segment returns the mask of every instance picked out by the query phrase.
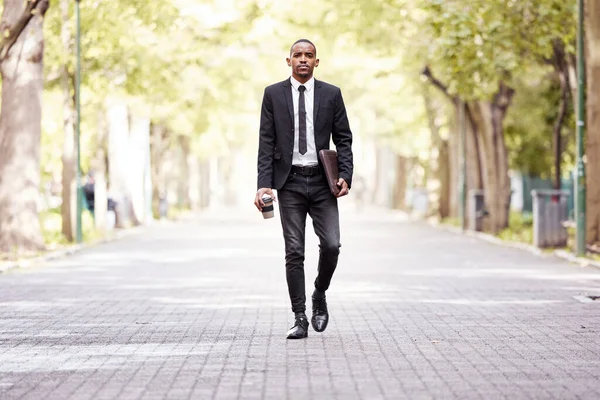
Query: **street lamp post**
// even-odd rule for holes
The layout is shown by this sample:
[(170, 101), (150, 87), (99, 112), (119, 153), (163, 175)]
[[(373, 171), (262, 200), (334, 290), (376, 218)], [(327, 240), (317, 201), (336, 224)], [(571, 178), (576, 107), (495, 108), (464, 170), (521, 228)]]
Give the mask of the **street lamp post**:
[(584, 56), (584, 0), (578, 0), (578, 19), (577, 42), (577, 75), (578, 81), (577, 92), (578, 96), (577, 107), (577, 156), (575, 186), (575, 195), (576, 199), (575, 204), (576, 234), (576, 256), (584, 256), (586, 252), (586, 192), (585, 183), (584, 146), (583, 144), (585, 132), (585, 79)]
[(80, 131), (81, 120), (80, 103), (81, 70), (81, 58), (80, 35), (80, 0), (76, 0), (76, 17), (77, 55), (76, 78), (76, 85), (75, 89), (76, 93), (76, 122), (77, 168), (77, 180), (76, 185), (77, 189), (76, 222), (76, 239), (77, 243), (83, 242), (82, 221), (83, 191), (81, 182), (82, 176), (81, 172)]

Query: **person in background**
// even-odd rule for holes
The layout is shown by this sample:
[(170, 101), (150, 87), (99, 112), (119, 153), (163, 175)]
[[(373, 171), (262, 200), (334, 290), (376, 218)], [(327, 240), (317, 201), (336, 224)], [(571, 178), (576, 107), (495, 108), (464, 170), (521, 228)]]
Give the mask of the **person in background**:
[(95, 191), (95, 183), (93, 170), (87, 173), (87, 180), (83, 188), (83, 193), (88, 206), (89, 211), (93, 214), (94, 213)]
[[(83, 194), (87, 203), (89, 211), (94, 215), (95, 205), (95, 185), (94, 172), (92, 171), (88, 171), (86, 182), (83, 187)], [(116, 203), (113, 198), (107, 197), (107, 211), (116, 211)]]

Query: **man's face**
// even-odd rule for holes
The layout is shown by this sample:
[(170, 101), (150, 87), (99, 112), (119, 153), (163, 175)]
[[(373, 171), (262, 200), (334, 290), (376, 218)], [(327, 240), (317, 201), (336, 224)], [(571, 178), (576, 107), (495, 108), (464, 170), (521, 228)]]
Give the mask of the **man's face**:
[(318, 66), (319, 61), (316, 57), (316, 52), (314, 47), (309, 43), (305, 42), (301, 42), (294, 45), (291, 52), (290, 58), (287, 58), (287, 63), (292, 69), (292, 73), (293, 77), (303, 83), (307, 81), (312, 77), (314, 68)]

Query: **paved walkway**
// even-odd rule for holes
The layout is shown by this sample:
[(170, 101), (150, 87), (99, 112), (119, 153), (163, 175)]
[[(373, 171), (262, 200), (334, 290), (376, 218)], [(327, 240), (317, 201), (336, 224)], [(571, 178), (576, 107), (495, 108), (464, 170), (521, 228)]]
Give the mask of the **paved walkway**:
[[(263, 221), (257, 212), (244, 215), (229, 213), (203, 217), (178, 225), (157, 225), (144, 234), (103, 245), (65, 259), (0, 275), (0, 399), (9, 399), (313, 399), (547, 399), (597, 399), (600, 395), (600, 302), (582, 303), (573, 296), (600, 293), (600, 271), (480, 241), (385, 214), (356, 216), (346, 213), (342, 221), (343, 243), (340, 265), (328, 296), (332, 319), (326, 333), (309, 332), (308, 340), (286, 341), (285, 333), (292, 323), (283, 267), (283, 243), (278, 220)], [(307, 283), (315, 279), (316, 241), (311, 232), (308, 242)]]

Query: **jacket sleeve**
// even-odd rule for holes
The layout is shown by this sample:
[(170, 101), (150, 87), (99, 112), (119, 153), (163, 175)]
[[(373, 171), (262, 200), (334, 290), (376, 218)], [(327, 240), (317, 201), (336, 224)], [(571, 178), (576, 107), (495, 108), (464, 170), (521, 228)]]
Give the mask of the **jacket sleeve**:
[(342, 95), (341, 90), (337, 89), (335, 101), (335, 105), (332, 135), (332, 140), (336, 147), (338, 158), (339, 177), (345, 180), (349, 187), (351, 188), (353, 172), (352, 134), (349, 123)]
[(275, 136), (275, 131), (273, 115), (273, 108), (270, 94), (267, 87), (264, 92), (261, 110), (259, 137), (258, 157), (257, 170), (258, 170), (257, 189), (264, 188), (272, 188), (273, 184), (273, 166), (274, 158)]

